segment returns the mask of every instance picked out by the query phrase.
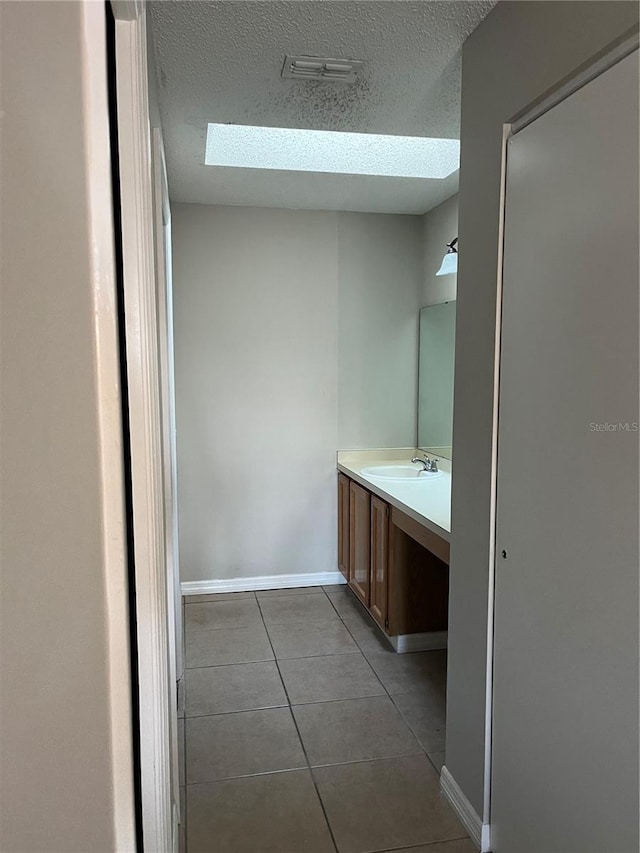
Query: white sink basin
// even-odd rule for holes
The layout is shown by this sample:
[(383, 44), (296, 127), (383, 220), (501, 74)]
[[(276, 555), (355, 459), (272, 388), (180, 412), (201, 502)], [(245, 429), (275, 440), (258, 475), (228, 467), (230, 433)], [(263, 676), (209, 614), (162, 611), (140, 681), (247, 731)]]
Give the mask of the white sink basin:
[(441, 477), (442, 471), (435, 472), (425, 471), (420, 468), (418, 464), (398, 464), (392, 465), (388, 464), (365, 467), (361, 471), (362, 476), (376, 479), (407, 482), (423, 482)]

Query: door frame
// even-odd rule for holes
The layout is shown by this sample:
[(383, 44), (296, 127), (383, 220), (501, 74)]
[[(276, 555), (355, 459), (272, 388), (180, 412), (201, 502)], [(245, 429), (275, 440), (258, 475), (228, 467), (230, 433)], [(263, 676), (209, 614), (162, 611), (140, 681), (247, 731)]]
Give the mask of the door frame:
[(152, 150), (155, 254), (156, 258), (156, 290), (158, 325), (157, 329), (160, 377), (164, 523), (165, 545), (169, 667), (169, 711), (171, 754), (171, 784), (174, 833), (181, 820), (177, 702), (177, 686), (184, 673), (184, 660), (182, 626), (182, 603), (179, 574), (177, 499), (177, 464), (176, 460), (173, 340), (171, 277), (171, 218), (162, 130), (155, 126), (151, 131)]
[(143, 0), (111, 0), (115, 23), (116, 81), (121, 203), (125, 330), (129, 410), (135, 592), (134, 622), (138, 648), (138, 678), (132, 689), (138, 690), (139, 708), (141, 796), (143, 848), (151, 853), (178, 851), (178, 813), (173, 804), (172, 786), (177, 789), (177, 780), (173, 780), (171, 705), (177, 714), (176, 691), (170, 676), (170, 603), (168, 595), (163, 464), (162, 397), (162, 370), (159, 350), (158, 311), (154, 233), (153, 180), (148, 98), (146, 14)]
[(156, 242), (156, 265), (160, 356), (163, 435), (165, 514), (168, 592), (169, 604), (173, 603), (175, 607), (175, 618), (169, 627), (171, 645), (170, 649), (176, 682), (184, 676), (184, 657), (179, 569), (179, 550), (177, 496), (177, 458), (175, 412), (175, 383), (172, 286), (171, 215), (163, 138), (161, 128), (152, 127), (152, 157), (154, 176), (154, 226)]

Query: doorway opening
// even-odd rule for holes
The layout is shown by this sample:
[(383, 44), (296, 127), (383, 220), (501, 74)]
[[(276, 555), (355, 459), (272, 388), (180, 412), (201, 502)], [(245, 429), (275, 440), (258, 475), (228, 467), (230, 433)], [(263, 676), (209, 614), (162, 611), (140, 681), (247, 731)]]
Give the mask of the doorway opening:
[[(382, 30), (361, 19), (362, 4), (289, 4), (279, 39), (312, 43), (328, 32), (336, 44), (349, 33), (348, 58), (363, 58), (353, 81), (299, 77), (261, 34), (260, 16), (282, 16), (278, 3), (212, 3), (199, 36), (192, 17), (205, 7), (149, 3), (144, 40), (148, 55), (148, 106), (154, 187), (144, 200), (156, 223), (152, 241), (158, 274), (154, 305), (132, 304), (153, 311), (160, 334), (159, 352), (148, 354), (156, 382), (145, 391), (157, 417), (156, 483), (164, 482), (164, 506), (155, 509), (179, 546), (181, 601), (167, 584), (167, 634), (184, 640), (184, 677), (179, 653), (167, 661), (168, 687), (178, 675), (175, 763), (171, 788), (183, 843), (189, 851), (209, 849), (213, 838), (227, 850), (301, 850), (309, 832), (313, 850), (396, 849), (447, 840), (453, 853), (470, 850), (465, 831), (440, 793), (439, 773), (444, 761), (455, 290), (455, 267), (442, 261), (456, 249), (460, 47), (472, 22), (462, 21), (446, 50), (424, 62), (424, 38), (448, 23), (421, 4), (406, 4), (399, 37), (408, 54), (398, 70), (398, 52), (389, 53)], [(244, 53), (227, 56), (234, 32), (252, 31)], [(243, 798), (252, 804), (255, 822), (232, 817)], [(388, 788), (389, 777), (396, 779), (386, 811), (370, 807)], [(393, 18), (392, 4), (380, 4), (378, 13)], [(166, 724), (171, 733), (176, 710), (171, 704)], [(177, 483), (159, 472), (177, 468)], [(168, 181), (159, 165), (166, 153)]]

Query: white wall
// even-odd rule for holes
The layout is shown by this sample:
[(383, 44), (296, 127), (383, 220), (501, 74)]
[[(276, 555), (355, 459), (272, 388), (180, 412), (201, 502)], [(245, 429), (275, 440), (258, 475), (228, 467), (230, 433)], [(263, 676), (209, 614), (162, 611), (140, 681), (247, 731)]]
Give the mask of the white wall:
[(2, 100), (1, 275), (1, 501), (0, 696), (0, 849), (14, 853), (84, 853), (135, 850), (125, 538), (122, 479), (121, 409), (118, 375), (106, 71), (105, 12), (101, 3), (0, 3)]
[(448, 245), (458, 234), (458, 195), (454, 196), (434, 208), (422, 217), (423, 225), (423, 269), (422, 306), (438, 304), (456, 299), (456, 274), (435, 277), (440, 266)]
[(421, 222), (418, 217), (201, 206), (173, 205), (174, 281), (179, 505), (182, 581), (336, 571), (336, 450), (340, 447), (415, 445), (416, 420), (417, 317), (420, 283)]
[(493, 406), (494, 354), (502, 125), (638, 22), (638, 5), (630, 2), (500, 2), (465, 43), (463, 55), (460, 192), (460, 252), (458, 276), (454, 416), (455, 463), (452, 486), (452, 527), (450, 591), (446, 765), (479, 815), (489, 816), (485, 796), (485, 731), (487, 614), (488, 610)]

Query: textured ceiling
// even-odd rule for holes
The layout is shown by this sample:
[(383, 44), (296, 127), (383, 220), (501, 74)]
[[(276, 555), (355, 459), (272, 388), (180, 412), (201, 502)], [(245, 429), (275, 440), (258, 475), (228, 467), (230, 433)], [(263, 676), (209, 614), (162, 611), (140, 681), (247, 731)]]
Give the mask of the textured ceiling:
[[(171, 195), (173, 201), (297, 208), (363, 210), (403, 213), (423, 213), (457, 191), (457, 176), (441, 180), (344, 175), (204, 166), (207, 122), (456, 138), (459, 134), (460, 54), (463, 41), (492, 8), (497, 0), (431, 2), (427, 0), (266, 0), (218, 0), (214, 2), (163, 0), (148, 4)], [(280, 78), (284, 54), (305, 54), (362, 59), (366, 63), (355, 85)]]

